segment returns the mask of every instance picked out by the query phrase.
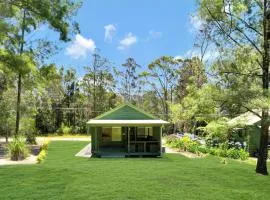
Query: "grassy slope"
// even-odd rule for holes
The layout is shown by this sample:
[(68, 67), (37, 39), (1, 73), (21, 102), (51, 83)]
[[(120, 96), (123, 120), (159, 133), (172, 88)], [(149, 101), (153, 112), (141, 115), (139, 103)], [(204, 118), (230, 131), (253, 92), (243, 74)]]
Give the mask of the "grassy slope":
[[(27, 166), (10, 166), (0, 167), (0, 199), (80, 199), (122, 199), (198, 199), (264, 199), (269, 199), (270, 183), (270, 177), (261, 176), (254, 173), (254, 166), (236, 161), (231, 161), (226, 165), (220, 163), (220, 159), (211, 156), (200, 159), (189, 159), (179, 155), (167, 155), (162, 158), (97, 159), (78, 158), (73, 156), (87, 143), (85, 142), (56, 141), (51, 143), (49, 150), (49, 154), (44, 164)], [(264, 187), (260, 190), (259, 185)]]

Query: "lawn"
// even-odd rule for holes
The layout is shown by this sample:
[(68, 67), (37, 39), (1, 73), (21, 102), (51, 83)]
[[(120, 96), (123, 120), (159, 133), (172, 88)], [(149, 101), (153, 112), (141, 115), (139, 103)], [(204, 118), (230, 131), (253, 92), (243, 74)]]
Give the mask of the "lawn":
[(96, 159), (78, 158), (73, 155), (88, 143), (87, 142), (61, 141), (54, 141), (50, 143), (48, 156), (43, 164), (38, 165), (12, 166), (5, 166), (0, 167), (0, 199), (47, 199), (96, 199), (100, 200), (104, 199), (108, 200), (115, 199), (121, 200), (132, 199), (191, 199), (189, 200), (198, 199), (242, 199), (269, 199), (270, 183), (270, 176), (262, 176), (254, 173), (254, 165), (243, 163), (239, 161), (229, 161), (228, 164), (222, 164), (219, 158), (208, 156), (204, 158), (196, 159), (191, 159), (175, 154), (168, 154), (161, 158)]

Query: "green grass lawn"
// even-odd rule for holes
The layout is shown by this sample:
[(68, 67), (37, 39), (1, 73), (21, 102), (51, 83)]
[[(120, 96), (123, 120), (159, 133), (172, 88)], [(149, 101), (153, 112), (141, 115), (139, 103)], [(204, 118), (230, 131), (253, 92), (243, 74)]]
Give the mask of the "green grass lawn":
[(270, 176), (263, 176), (255, 174), (254, 170), (255, 166), (237, 161), (231, 161), (227, 164), (222, 164), (219, 158), (208, 156), (204, 158), (196, 159), (189, 159), (180, 155), (172, 154), (166, 155), (162, 158), (149, 158), (97, 159), (78, 158), (73, 155), (88, 143), (87, 142), (55, 141), (50, 143), (48, 156), (43, 164), (35, 165), (8, 166), (0, 167), (0, 199), (40, 199), (90, 199), (107, 200), (116, 199), (120, 200), (133, 199), (182, 199), (208, 199), (220, 200), (223, 199), (261, 199), (269, 199), (270, 195)]

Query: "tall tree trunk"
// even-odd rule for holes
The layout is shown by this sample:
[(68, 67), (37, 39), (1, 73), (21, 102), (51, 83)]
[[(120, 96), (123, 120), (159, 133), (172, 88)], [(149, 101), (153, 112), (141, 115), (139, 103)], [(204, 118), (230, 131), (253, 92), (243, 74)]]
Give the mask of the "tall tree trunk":
[[(265, 98), (268, 98), (269, 86), (269, 42), (270, 36), (269, 38), (270, 30), (269, 25), (270, 14), (268, 9), (267, 6), (269, 6), (269, 0), (264, 0), (264, 10), (263, 29), (264, 43), (263, 50), (264, 48), (263, 64), (262, 68), (263, 74), (262, 78), (263, 86), (263, 94)], [(269, 111), (268, 107), (262, 109), (261, 129), (260, 144), (260, 148), (259, 148), (257, 164), (256, 168), (256, 172), (261, 174), (266, 175), (268, 174), (267, 170), (267, 166), (268, 150), (267, 150), (269, 126)]]
[(165, 103), (165, 113), (166, 117), (165, 115), (165, 119), (167, 122), (169, 118), (169, 114), (168, 101), (168, 91), (169, 90), (165, 89), (164, 99)]
[(93, 69), (94, 72), (93, 77), (93, 87), (94, 85), (93, 91), (94, 89), (93, 94), (93, 105), (94, 117), (98, 116), (97, 115), (96, 106), (96, 70), (97, 58), (97, 54), (94, 54), (94, 58)]
[(16, 110), (16, 127), (15, 134), (18, 135), (20, 122), (20, 112), (21, 96), (21, 83), (22, 79), (20, 71), (18, 76), (17, 91), (17, 103), (16, 107), (17, 105)]
[[(20, 121), (20, 113), (21, 97), (21, 93), (22, 79), (22, 75), (20, 69), (19, 71), (18, 77), (17, 94), (17, 98), (16, 115), (16, 121), (15, 136), (17, 136), (19, 131)], [(20, 55), (22, 55), (24, 47), (24, 41), (25, 25), (26, 11), (24, 8), (23, 14), (22, 31), (20, 45)]]

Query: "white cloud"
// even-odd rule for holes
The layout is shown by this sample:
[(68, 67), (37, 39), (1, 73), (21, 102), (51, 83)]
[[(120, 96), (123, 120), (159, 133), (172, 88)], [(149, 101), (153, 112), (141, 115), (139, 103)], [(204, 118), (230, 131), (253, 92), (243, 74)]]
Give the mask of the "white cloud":
[(111, 42), (113, 38), (113, 37), (115, 34), (116, 30), (116, 26), (112, 24), (111, 24), (104, 26), (105, 31), (104, 40), (104, 41), (109, 42)]
[(130, 32), (120, 41), (118, 48), (119, 50), (123, 50), (128, 48), (133, 45), (137, 43), (138, 41), (137, 37)]
[(154, 31), (155, 30), (150, 30), (149, 33), (148, 40), (154, 39), (158, 39), (158, 38), (162, 37), (162, 32)]
[(88, 52), (92, 52), (95, 50), (96, 46), (94, 41), (90, 38), (88, 39), (83, 37), (82, 35), (78, 34), (75, 36), (75, 40), (73, 40), (71, 44), (67, 47), (66, 52), (66, 54), (71, 56), (71, 57), (75, 59), (84, 58), (86, 57)]

